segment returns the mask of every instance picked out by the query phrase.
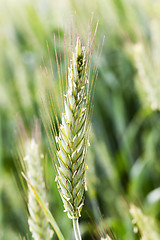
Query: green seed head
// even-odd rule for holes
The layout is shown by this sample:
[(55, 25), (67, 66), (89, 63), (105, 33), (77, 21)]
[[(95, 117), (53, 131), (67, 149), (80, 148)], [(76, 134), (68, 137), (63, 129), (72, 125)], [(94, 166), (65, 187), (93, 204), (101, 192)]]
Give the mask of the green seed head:
[[(27, 177), (32, 185), (34, 187), (45, 203), (47, 208), (48, 206), (47, 198), (46, 194), (45, 183), (43, 179), (43, 169), (41, 163), (41, 158), (43, 158), (43, 154), (40, 154), (39, 144), (38, 144), (34, 138), (32, 139), (27, 139), (24, 145), (25, 156), (23, 159), (25, 164)], [(42, 239), (51, 240), (53, 233), (51, 229), (50, 231), (50, 227), (47, 218), (44, 214), (44, 213), (36, 199), (34, 194), (32, 190), (28, 184), (28, 205), (29, 215), (28, 222), (30, 230), (34, 239), (37, 240), (44, 240)]]
[(59, 130), (59, 135), (57, 138), (58, 148), (57, 155), (58, 163), (56, 167), (57, 171), (57, 182), (59, 191), (64, 205), (65, 210), (70, 218), (78, 218), (80, 214), (83, 204), (83, 198), (85, 187), (85, 164), (86, 148), (87, 136), (86, 131), (87, 109), (87, 90), (88, 84), (86, 71), (85, 56), (85, 50), (78, 37), (76, 46), (75, 51), (72, 55), (72, 59), (70, 63), (69, 71), (68, 76), (68, 88), (66, 96), (64, 100), (65, 111), (62, 115), (62, 123)]

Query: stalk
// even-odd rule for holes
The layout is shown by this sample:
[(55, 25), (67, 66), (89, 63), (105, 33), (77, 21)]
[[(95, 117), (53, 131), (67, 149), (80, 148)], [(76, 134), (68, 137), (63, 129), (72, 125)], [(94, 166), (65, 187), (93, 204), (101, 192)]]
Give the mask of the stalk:
[(68, 217), (72, 219), (75, 237), (76, 240), (81, 240), (81, 235), (80, 233), (78, 220), (81, 215), (81, 211), (84, 204), (84, 193), (86, 189), (86, 180), (85, 176), (86, 166), (85, 162), (88, 143), (88, 133), (87, 131), (89, 126), (88, 121), (89, 123), (88, 110), (89, 98), (88, 94), (89, 88), (88, 74), (87, 70), (86, 51), (78, 36), (76, 45), (75, 50), (72, 54), (72, 58), (70, 62), (70, 66), (68, 70), (68, 81), (67, 92), (64, 96), (64, 111), (62, 114), (62, 121), (59, 128), (59, 136), (56, 137), (56, 141), (58, 146), (56, 156), (57, 154), (57, 161), (55, 165), (57, 175), (56, 179), (59, 192), (63, 202), (65, 211), (68, 215)]
[(79, 226), (78, 218), (73, 218), (72, 222), (73, 220), (73, 226), (75, 238), (77, 240), (81, 240), (82, 239), (81, 236)]

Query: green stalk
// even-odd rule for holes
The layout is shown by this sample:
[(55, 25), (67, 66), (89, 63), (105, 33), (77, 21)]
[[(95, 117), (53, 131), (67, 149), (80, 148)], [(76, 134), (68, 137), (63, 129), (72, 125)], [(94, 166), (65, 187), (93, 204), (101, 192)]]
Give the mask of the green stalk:
[(74, 218), (72, 219), (73, 221), (73, 226), (75, 238), (77, 240), (82, 240), (80, 232), (78, 218)]

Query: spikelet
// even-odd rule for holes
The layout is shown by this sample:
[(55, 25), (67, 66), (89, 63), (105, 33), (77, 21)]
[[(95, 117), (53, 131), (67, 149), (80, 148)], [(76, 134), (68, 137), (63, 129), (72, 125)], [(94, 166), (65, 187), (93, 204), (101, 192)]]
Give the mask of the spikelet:
[(88, 83), (86, 67), (86, 63), (85, 48), (81, 44), (80, 40), (78, 37), (76, 46), (75, 51), (72, 55), (72, 59), (70, 63), (68, 78), (68, 87), (64, 102), (65, 110), (62, 114), (62, 123), (59, 130), (59, 135), (56, 139), (58, 146), (57, 156), (58, 162), (56, 166), (57, 174), (56, 178), (58, 187), (64, 206), (65, 210), (70, 218), (76, 218), (80, 217), (80, 213), (83, 205), (83, 197), (85, 189), (85, 167), (86, 169), (85, 160), (87, 148), (87, 141), (88, 99), (87, 93), (88, 89)]
[[(36, 121), (35, 133), (33, 137), (31, 138), (26, 134), (26, 130), (21, 122), (20, 129), (20, 136), (18, 136), (17, 141), (18, 152), (21, 164), (24, 172), (30, 183), (37, 192), (47, 207), (48, 207), (47, 197), (46, 194), (45, 183), (43, 177), (42, 158), (44, 158), (43, 154), (40, 151), (40, 132), (39, 127), (37, 122)], [(53, 232), (50, 228), (47, 218), (44, 214), (43, 210), (42, 209), (37, 201), (32, 189), (31, 188), (29, 184), (28, 185), (28, 190), (27, 194), (28, 200), (28, 209), (29, 213), (28, 222), (30, 231), (34, 240), (49, 240), (52, 238)]]

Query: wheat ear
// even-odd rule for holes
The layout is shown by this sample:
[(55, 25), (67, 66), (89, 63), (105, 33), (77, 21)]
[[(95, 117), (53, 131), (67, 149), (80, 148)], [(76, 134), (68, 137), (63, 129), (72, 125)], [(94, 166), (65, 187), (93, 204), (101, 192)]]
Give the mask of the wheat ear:
[(141, 235), (141, 240), (150, 240), (154, 239), (155, 240), (159, 240), (160, 238), (160, 234), (159, 227), (156, 221), (150, 216), (145, 215), (140, 208), (136, 206), (133, 204), (131, 204), (130, 207), (130, 214), (131, 214), (133, 218), (132, 223), (134, 224), (134, 228), (133, 229), (135, 233), (139, 233), (137, 232), (139, 231)]
[[(43, 169), (41, 163), (41, 159), (43, 156), (40, 152), (38, 143), (36, 143), (36, 141), (33, 137), (30, 141), (28, 138), (24, 145), (25, 157), (22, 159), (24, 159), (27, 177), (32, 185), (36, 190), (39, 194), (45, 203), (48, 208), (47, 198), (46, 195), (45, 184), (43, 178)], [(32, 234), (33, 239), (36, 240), (50, 240), (52, 237), (53, 231), (51, 230), (50, 229), (48, 221), (44, 213), (36, 199), (34, 194), (28, 183), (28, 208), (30, 216), (29, 215), (28, 221), (29, 227)]]
[(65, 110), (62, 116), (62, 123), (59, 130), (59, 135), (56, 139), (58, 144), (58, 149), (57, 154), (58, 164), (56, 165), (57, 175), (56, 179), (57, 181), (58, 187), (64, 206), (65, 210), (68, 214), (68, 217), (73, 219), (73, 225), (77, 235), (76, 239), (80, 239), (79, 229), (78, 224), (78, 219), (80, 215), (83, 204), (83, 198), (85, 187), (85, 159), (87, 147), (87, 136), (88, 104), (88, 98), (87, 94), (88, 90), (88, 83), (86, 67), (86, 62), (85, 49), (82, 45), (78, 37), (76, 46), (75, 51), (72, 55), (72, 59), (70, 63), (69, 71), (68, 76), (68, 86), (67, 93), (64, 97), (64, 102)]

